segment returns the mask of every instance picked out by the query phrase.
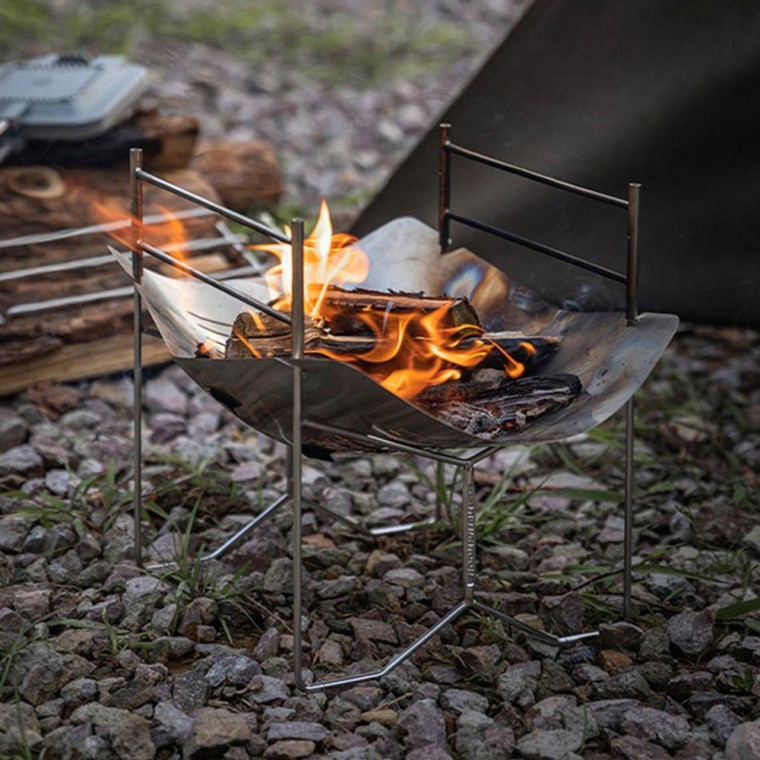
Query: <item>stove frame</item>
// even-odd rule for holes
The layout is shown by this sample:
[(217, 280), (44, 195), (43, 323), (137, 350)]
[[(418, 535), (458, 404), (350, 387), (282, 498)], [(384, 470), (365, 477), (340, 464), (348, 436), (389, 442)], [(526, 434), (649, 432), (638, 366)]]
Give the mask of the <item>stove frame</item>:
[[(475, 464), (506, 444), (484, 444), (470, 456), (460, 456), (372, 434), (365, 434), (305, 419), (302, 410), (302, 376), (305, 371), (303, 281), (304, 221), (292, 219), (290, 236), (143, 170), (141, 149), (130, 150), (131, 230), (131, 258), (134, 293), (134, 491), (133, 514), (136, 563), (143, 565), (142, 507), (142, 312), (143, 298), (138, 287), (143, 280), (143, 258), (147, 254), (224, 293), (291, 326), (293, 335), (291, 364), (293, 387), (291, 440), (288, 445), (288, 490), (216, 549), (201, 558), (202, 563), (220, 557), (289, 500), (293, 511), (292, 550), (294, 565), (293, 591), (294, 681), (301, 690), (312, 691), (377, 679), (392, 671), (460, 615), (471, 609), (497, 618), (547, 645), (558, 646), (596, 636), (597, 631), (557, 637), (477, 600), (475, 593), (477, 582)], [(304, 428), (339, 435), (366, 445), (409, 453), (437, 462), (439, 469), (448, 464), (463, 468), (462, 600), (419, 638), (393, 656), (380, 670), (308, 683), (302, 661), (303, 627), (302, 567), (302, 465)], [(640, 184), (631, 183), (627, 200), (606, 195), (476, 153), (450, 142), (450, 125), (441, 124), (439, 187), (439, 237), (442, 253), (450, 249), (450, 222), (460, 223), (516, 243), (625, 285), (627, 323), (634, 326), (638, 318), (637, 294), (638, 225)], [(450, 157), (454, 155), (626, 210), (628, 214), (627, 272), (623, 274), (511, 232), (456, 213), (450, 210), (451, 184)], [(279, 312), (259, 300), (206, 275), (142, 240), (143, 220), (142, 185), (145, 181), (293, 248), (292, 283), (293, 301), (291, 316)], [(623, 577), (623, 615), (630, 618), (632, 594), (633, 518), (633, 457), (634, 411), (632, 398), (626, 403), (624, 548)], [(424, 521), (370, 530), (319, 505), (314, 508), (372, 535), (400, 532), (436, 522), (442, 516), (440, 503), (434, 516)]]

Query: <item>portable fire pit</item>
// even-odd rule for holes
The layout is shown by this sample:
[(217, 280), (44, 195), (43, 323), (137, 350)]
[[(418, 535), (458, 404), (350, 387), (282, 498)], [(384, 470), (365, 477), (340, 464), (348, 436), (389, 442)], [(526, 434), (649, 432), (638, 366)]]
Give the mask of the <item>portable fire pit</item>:
[[(303, 221), (296, 219), (287, 234), (223, 207), (143, 170), (141, 150), (131, 152), (132, 212), (132, 256), (119, 256), (135, 283), (135, 535), (137, 562), (141, 563), (141, 308), (143, 298), (176, 363), (213, 397), (251, 427), (289, 446), (289, 489), (204, 560), (220, 556), (287, 501), (293, 509), (295, 682), (306, 691), (378, 678), (393, 669), (469, 608), (487, 613), (548, 644), (558, 645), (592, 636), (593, 632), (560, 637), (535, 629), (476, 598), (476, 558), (474, 465), (499, 447), (517, 443), (557, 440), (588, 431), (626, 404), (626, 528), (624, 570), (624, 615), (630, 614), (633, 480), (633, 393), (642, 384), (677, 329), (678, 319), (671, 315), (637, 313), (636, 296), (639, 186), (630, 185), (628, 199), (619, 199), (492, 159), (450, 143), (448, 125), (442, 125), (439, 228), (437, 232), (411, 217), (393, 220), (357, 243), (369, 260), (361, 290), (341, 291), (337, 300), (367, 299), (366, 293), (379, 294), (368, 307), (362, 300), (362, 314), (376, 309), (375, 301), (385, 304), (384, 318), (405, 305), (405, 299), (447, 298), (472, 307), (480, 322), (475, 332), (468, 323), (447, 330), (457, 331), (457, 347), (493, 344), (515, 364), (520, 350), (525, 364), (549, 347), (527, 379), (497, 380), (497, 402), (468, 401), (467, 395), (475, 380), (440, 381), (405, 399), (362, 371), (361, 361), (348, 362), (307, 353), (304, 270), (305, 253)], [(301, 469), (303, 455), (353, 449), (402, 451), (463, 468), (462, 601), (378, 671), (306, 684), (302, 661)], [(628, 210), (628, 263), (624, 274), (450, 211), (450, 162), (452, 154)], [(290, 286), (289, 311), (277, 307), (263, 278), (218, 282), (142, 240), (142, 182), (153, 184), (255, 230), (292, 252), (281, 278)], [(625, 285), (627, 311), (587, 313), (555, 308), (509, 280), (503, 272), (464, 249), (450, 251), (449, 226), (452, 221), (481, 229)], [(287, 335), (287, 351), (265, 356), (239, 332), (240, 318), (249, 310), (261, 336)], [(191, 276), (179, 281), (142, 268), (146, 253)], [(495, 417), (494, 407), (510, 412), (496, 428), (481, 424), (481, 417)], [(227, 358), (235, 338), (251, 349), (240, 358)], [(413, 529), (417, 523), (378, 529), (373, 534)], [(324, 331), (318, 335), (334, 348), (335, 336)]]

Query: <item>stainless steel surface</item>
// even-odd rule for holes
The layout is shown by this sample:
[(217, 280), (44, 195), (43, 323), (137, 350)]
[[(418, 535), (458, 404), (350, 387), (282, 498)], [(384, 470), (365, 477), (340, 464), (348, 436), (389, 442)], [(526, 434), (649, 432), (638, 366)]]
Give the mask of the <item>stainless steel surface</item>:
[[(567, 409), (541, 417), (522, 433), (510, 433), (490, 442), (462, 433), (392, 394), (348, 364), (308, 356), (298, 362), (303, 369), (304, 419), (426, 448), (456, 448), (520, 442), (555, 440), (588, 431), (620, 409), (645, 379), (676, 330), (678, 320), (674, 315), (644, 314), (631, 326), (622, 312), (580, 312), (555, 309), (511, 281), (506, 275), (463, 249), (440, 256), (437, 232), (411, 218), (401, 218), (386, 225), (358, 243), (370, 257), (370, 271), (364, 286), (379, 290), (399, 290), (469, 297), (487, 330), (517, 329), (527, 333), (560, 336), (561, 349), (542, 367), (542, 374), (570, 373), (578, 376), (585, 390)], [(146, 271), (142, 287), (147, 305), (178, 364), (195, 380), (249, 425), (282, 442), (291, 441), (292, 359), (193, 359), (196, 348), (207, 333), (203, 325), (213, 321), (223, 333), (242, 309), (234, 298), (214, 299), (200, 282), (174, 281)], [(235, 289), (263, 300), (269, 297), (261, 279), (231, 281)], [(326, 439), (306, 430), (304, 444)], [(406, 257), (397, 256), (399, 249), (408, 252)], [(352, 403), (344, 403), (349, 391)]]

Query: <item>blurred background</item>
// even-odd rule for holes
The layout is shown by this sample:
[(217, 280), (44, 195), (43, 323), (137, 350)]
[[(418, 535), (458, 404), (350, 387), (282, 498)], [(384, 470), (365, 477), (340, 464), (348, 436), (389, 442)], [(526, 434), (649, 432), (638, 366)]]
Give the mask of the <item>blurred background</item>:
[(162, 111), (199, 117), (202, 137), (238, 140), (263, 139), (272, 142), (285, 174), (285, 192), (273, 213), (282, 220), (298, 213), (313, 219), (321, 197), (329, 198), (337, 227), (346, 227), (451, 99), (455, 96), (530, 5), (530, 0), (434, 0), (420, 4), (406, 0), (321, 0), (305, 3), (294, 0), (181, 0), (142, 0), (119, 4), (104, 0), (6, 0), (0, 6), (0, 62), (19, 60), (48, 53), (122, 54), (152, 70), (152, 85), (145, 99), (160, 105)]

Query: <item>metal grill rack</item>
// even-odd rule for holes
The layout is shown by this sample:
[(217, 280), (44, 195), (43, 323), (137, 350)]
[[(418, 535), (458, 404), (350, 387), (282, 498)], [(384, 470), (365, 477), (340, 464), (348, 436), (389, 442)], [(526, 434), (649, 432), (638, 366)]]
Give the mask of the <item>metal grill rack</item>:
[[(302, 690), (311, 691), (376, 679), (390, 672), (466, 611), (473, 610), (496, 617), (513, 628), (547, 644), (557, 646), (596, 636), (596, 631), (560, 637), (535, 628), (480, 601), (476, 596), (477, 574), (475, 464), (505, 444), (485, 442), (474, 448), (472, 438), (466, 438), (462, 448), (478, 449), (466, 456), (385, 435), (367, 433), (310, 419), (304, 415), (303, 376), (323, 360), (304, 356), (304, 309), (303, 296), (304, 220), (293, 219), (290, 236), (188, 191), (142, 169), (142, 150), (131, 150), (130, 175), (132, 202), (131, 256), (134, 285), (134, 474), (134, 519), (136, 562), (141, 565), (143, 544), (141, 531), (142, 485), (142, 372), (141, 349), (143, 257), (148, 254), (248, 306), (291, 326), (293, 338), (292, 353), (285, 363), (292, 378), (290, 413), (291, 435), (288, 445), (288, 491), (264, 509), (219, 548), (202, 558), (202, 562), (220, 556), (289, 501), (293, 513), (292, 552), (294, 564), (293, 593), (294, 681)], [(460, 467), (463, 473), (462, 568), (462, 600), (414, 642), (396, 654), (380, 670), (313, 683), (302, 662), (303, 631), (302, 562), (301, 526), (303, 509), (302, 490), (302, 466), (304, 431), (327, 433), (373, 447), (414, 454), (439, 464)], [(441, 144), (439, 237), (444, 251), (450, 246), (450, 221), (473, 226), (627, 285), (626, 318), (632, 330), (637, 322), (636, 285), (639, 185), (631, 184), (627, 200), (616, 198), (485, 157), (449, 142), (449, 125), (442, 125)], [(450, 211), (450, 158), (453, 154), (628, 210), (628, 262), (626, 275)], [(292, 311), (290, 316), (271, 309), (268, 305), (228, 285), (212, 279), (142, 240), (142, 183), (148, 183), (179, 196), (277, 241), (292, 246)], [(629, 617), (631, 609), (633, 477), (633, 402), (626, 403), (626, 457), (624, 567), (624, 616)], [(183, 360), (178, 361), (186, 370), (188, 362), (215, 363), (222, 360)], [(392, 531), (412, 529), (420, 524), (393, 526)]]

